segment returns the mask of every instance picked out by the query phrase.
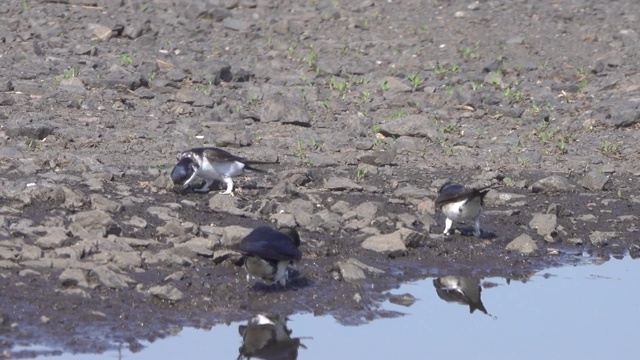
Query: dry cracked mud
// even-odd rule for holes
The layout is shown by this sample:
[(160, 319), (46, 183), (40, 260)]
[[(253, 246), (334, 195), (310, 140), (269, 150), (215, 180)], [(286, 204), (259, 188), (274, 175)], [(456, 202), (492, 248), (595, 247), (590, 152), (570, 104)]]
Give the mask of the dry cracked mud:
[[(629, 0), (606, 2), (585, 0), (531, 1), (310, 1), (191, 1), (26, 0), (0, 3), (0, 315), (0, 357), (24, 357), (71, 352), (100, 352), (123, 345), (138, 352), (142, 341), (162, 338), (185, 326), (209, 327), (222, 322), (242, 321), (259, 312), (328, 314), (349, 325), (396, 315), (378, 307), (400, 283), (432, 276), (467, 275), (522, 280), (544, 268), (640, 253), (638, 234), (640, 109), (639, 26), (640, 3)], [(248, 230), (262, 224), (298, 226), (302, 237), (303, 260), (295, 266), (289, 287), (248, 286), (234, 247)], [(266, 164), (257, 165), (267, 172), (236, 177), (237, 196), (175, 190), (168, 175), (180, 151), (196, 146), (215, 146)], [(483, 237), (469, 236), (470, 224), (457, 224), (458, 234), (442, 237), (444, 217), (432, 208), (437, 189), (447, 178), (471, 186), (492, 185), (482, 219)], [(61, 351), (14, 350), (17, 345), (45, 344)]]

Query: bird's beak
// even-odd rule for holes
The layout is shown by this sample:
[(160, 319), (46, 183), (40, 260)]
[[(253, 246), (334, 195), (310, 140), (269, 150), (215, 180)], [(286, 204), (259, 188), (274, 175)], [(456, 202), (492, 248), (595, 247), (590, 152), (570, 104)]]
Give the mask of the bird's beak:
[(178, 162), (173, 169), (171, 173), (171, 179), (175, 185), (184, 185), (186, 181), (192, 177), (195, 171), (193, 165), (193, 160), (189, 158), (181, 158)]

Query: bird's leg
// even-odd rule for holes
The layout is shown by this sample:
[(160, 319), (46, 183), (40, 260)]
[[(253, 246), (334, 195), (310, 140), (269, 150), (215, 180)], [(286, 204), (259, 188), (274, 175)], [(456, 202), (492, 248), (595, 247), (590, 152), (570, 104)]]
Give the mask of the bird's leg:
[(481, 237), (481, 235), (480, 222), (479, 217), (475, 219), (474, 224), (474, 236), (477, 237)]
[(443, 234), (444, 236), (448, 235), (453, 223), (453, 221), (447, 217), (445, 221), (445, 228)]
[(231, 177), (225, 177), (224, 176), (223, 181), (226, 185), (226, 190), (221, 193), (223, 194), (227, 194), (233, 196), (234, 196), (233, 189), (233, 179), (232, 181)]
[(194, 189), (195, 192), (199, 192), (203, 193), (208, 191), (210, 186), (212, 185), (213, 181), (213, 180), (206, 179), (205, 184), (199, 189)]

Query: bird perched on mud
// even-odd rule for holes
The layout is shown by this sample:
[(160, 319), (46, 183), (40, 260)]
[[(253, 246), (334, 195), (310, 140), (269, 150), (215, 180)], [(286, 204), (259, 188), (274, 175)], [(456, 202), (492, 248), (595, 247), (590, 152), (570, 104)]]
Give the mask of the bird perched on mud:
[(276, 230), (268, 226), (259, 226), (250, 232), (246, 237), (242, 239), (239, 248), (240, 252), (244, 255), (244, 265), (247, 272), (247, 280), (250, 282), (252, 277), (261, 278), (268, 286), (278, 282), (284, 287), (288, 279), (288, 268), (290, 264), (301, 260), (302, 255), (299, 249), (300, 243), (300, 238), (298, 232), (293, 228), (286, 227)]
[(221, 181), (226, 184), (226, 190), (221, 193), (233, 195), (233, 177), (243, 174), (244, 170), (250, 170), (260, 172), (264, 172), (263, 170), (252, 167), (247, 164), (257, 164), (263, 162), (250, 161), (234, 155), (219, 148), (207, 147), (205, 148), (195, 148), (182, 152), (178, 158), (178, 162), (173, 169), (171, 173), (171, 178), (174, 184), (179, 185), (184, 189), (197, 177), (204, 179), (205, 183), (201, 188), (193, 191), (200, 192), (207, 192), (212, 184), (215, 180)]
[(300, 338), (291, 338), (292, 331), (287, 326), (287, 320), (286, 316), (259, 314), (249, 320), (247, 325), (240, 325), (238, 329), (239, 333), (242, 337), (242, 345), (239, 350), (240, 355), (238, 359), (248, 359), (252, 358), (269, 359), (297, 359), (299, 347), (307, 348), (301, 343)]
[(479, 218), (482, 212), (484, 203), (484, 198), (489, 191), (489, 187), (477, 188), (467, 188), (462, 185), (450, 182), (446, 182), (439, 190), (435, 203), (435, 207), (443, 212), (446, 216), (445, 227), (443, 234), (448, 235), (454, 221), (472, 220), (474, 223), (474, 236), (481, 237), (481, 231)]

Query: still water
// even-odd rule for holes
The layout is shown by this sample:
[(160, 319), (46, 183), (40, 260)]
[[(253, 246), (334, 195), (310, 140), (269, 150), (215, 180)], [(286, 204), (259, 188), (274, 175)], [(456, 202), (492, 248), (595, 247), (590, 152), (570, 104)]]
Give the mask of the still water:
[[(268, 350), (283, 355), (298, 352), (298, 359), (416, 359), (420, 358), (457, 359), (640, 359), (640, 260), (632, 260), (628, 257), (622, 260), (613, 259), (602, 264), (548, 269), (532, 276), (524, 282), (493, 278), (482, 279), (481, 304), (477, 297), (477, 287), (472, 280), (465, 279), (469, 295), (465, 299), (477, 308), (472, 314), (468, 304), (445, 300), (454, 300), (456, 292), (441, 291), (438, 296), (432, 278), (406, 284), (391, 292), (395, 294), (409, 293), (419, 299), (409, 307), (386, 303), (384, 308), (407, 314), (400, 317), (376, 320), (361, 326), (342, 326), (329, 316), (315, 317), (311, 314), (292, 315), (287, 325), (294, 339), (275, 349)], [(77, 360), (98, 359), (237, 359), (243, 341), (238, 328), (247, 322), (216, 326), (210, 330), (185, 329), (176, 336), (157, 341), (138, 353), (110, 352), (99, 355), (64, 355), (60, 358)], [(282, 356), (274, 358), (287, 359), (292, 357)]]

